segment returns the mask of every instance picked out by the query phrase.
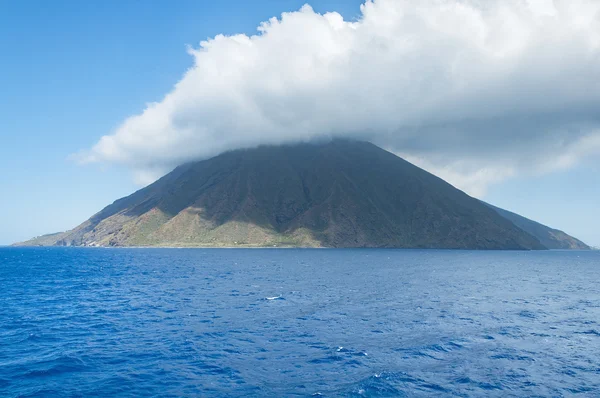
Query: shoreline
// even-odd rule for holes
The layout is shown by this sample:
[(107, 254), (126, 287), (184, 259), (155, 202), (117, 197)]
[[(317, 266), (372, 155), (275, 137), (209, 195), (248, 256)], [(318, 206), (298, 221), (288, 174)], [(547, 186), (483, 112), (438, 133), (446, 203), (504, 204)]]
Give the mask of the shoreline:
[(190, 249), (214, 249), (235, 249), (239, 250), (250, 249), (262, 249), (277, 250), (281, 249), (290, 250), (387, 250), (412, 250), (427, 251), (480, 252), (589, 252), (600, 251), (597, 249), (551, 249), (537, 250), (515, 249), (480, 249), (458, 248), (421, 248), (399, 247), (322, 247), (300, 246), (199, 246), (47, 246), (25, 245), (7, 245), (5, 246), (0, 246), (0, 248), (51, 248), (88, 249)]

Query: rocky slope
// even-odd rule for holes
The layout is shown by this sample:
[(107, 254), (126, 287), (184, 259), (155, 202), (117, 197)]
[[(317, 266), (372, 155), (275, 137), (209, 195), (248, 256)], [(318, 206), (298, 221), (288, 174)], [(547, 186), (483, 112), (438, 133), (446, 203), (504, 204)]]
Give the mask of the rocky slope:
[(26, 245), (107, 246), (249, 246), (448, 248), (455, 249), (546, 249), (544, 244), (493, 209), (429, 173), (370, 143), (340, 140), (324, 143), (259, 148), (229, 152), (210, 159), (181, 166), (151, 185), (107, 207), (76, 228), (43, 241), (30, 240)]
[(543, 245), (549, 249), (558, 250), (589, 250), (592, 248), (581, 241), (569, 235), (562, 231), (548, 227), (544, 225), (514, 213), (488, 204), (488, 205), (497, 211), (500, 215), (514, 223), (517, 226), (526, 232), (538, 239)]

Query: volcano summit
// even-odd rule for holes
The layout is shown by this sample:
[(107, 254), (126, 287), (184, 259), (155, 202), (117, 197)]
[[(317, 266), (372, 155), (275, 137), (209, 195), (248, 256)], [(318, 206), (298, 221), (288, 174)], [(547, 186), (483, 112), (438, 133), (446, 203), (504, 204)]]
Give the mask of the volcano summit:
[(565, 248), (586, 249), (586, 245), (564, 233), (488, 205), (464, 193), (437, 177), (370, 143), (357, 141), (335, 140), (329, 142), (276, 146), (265, 146), (228, 152), (210, 159), (182, 165), (152, 184), (110, 205), (74, 229), (63, 233), (48, 235), (25, 242), (20, 245), (101, 246), (240, 247), (374, 247), (462, 249), (522, 249), (527, 250)]

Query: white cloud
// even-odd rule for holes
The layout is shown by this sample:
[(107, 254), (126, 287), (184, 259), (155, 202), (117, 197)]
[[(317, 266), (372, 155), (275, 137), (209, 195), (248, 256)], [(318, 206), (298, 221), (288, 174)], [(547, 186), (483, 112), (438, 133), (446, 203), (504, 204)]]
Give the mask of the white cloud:
[(423, 157), (416, 157), (409, 154), (397, 153), (397, 155), (427, 171), (432, 173), (471, 195), (478, 198), (483, 198), (487, 192), (487, 188), (492, 184), (501, 182), (514, 176), (516, 172), (515, 168), (511, 166), (506, 166), (499, 164), (485, 164), (480, 161), (466, 160), (461, 160), (438, 162), (432, 161)]
[(145, 183), (181, 162), (212, 156), (225, 150), (262, 144), (300, 141), (325, 136), (340, 136), (367, 139), (414, 160), (471, 193), (482, 195), (487, 185), (522, 172), (533, 173), (572, 165), (583, 157), (599, 153), (600, 102), (600, 1), (594, 0), (377, 0), (364, 3), (359, 20), (348, 23), (338, 13), (317, 14), (308, 6), (261, 24), (257, 35), (217, 36), (189, 50), (195, 64), (160, 102), (150, 104), (142, 114), (132, 116), (81, 156), (86, 161), (122, 163), (130, 168)]

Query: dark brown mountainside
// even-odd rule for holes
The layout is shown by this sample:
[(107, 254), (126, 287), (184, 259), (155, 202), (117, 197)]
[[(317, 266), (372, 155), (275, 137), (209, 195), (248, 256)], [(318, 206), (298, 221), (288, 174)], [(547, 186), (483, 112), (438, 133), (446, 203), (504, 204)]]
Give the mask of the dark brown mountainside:
[[(370, 143), (340, 140), (325, 143), (262, 147), (225, 153), (211, 159), (183, 165), (149, 186), (110, 205), (73, 230), (44, 239), (44, 244), (76, 246), (255, 246), (435, 248), (470, 249), (545, 249), (542, 243), (491, 208), (429, 173)], [(24, 244), (37, 244), (34, 240)]]

